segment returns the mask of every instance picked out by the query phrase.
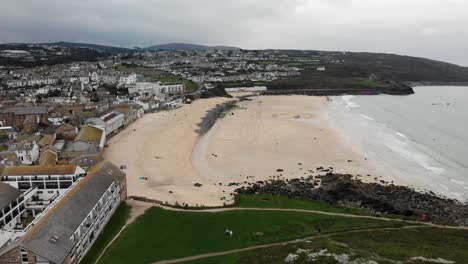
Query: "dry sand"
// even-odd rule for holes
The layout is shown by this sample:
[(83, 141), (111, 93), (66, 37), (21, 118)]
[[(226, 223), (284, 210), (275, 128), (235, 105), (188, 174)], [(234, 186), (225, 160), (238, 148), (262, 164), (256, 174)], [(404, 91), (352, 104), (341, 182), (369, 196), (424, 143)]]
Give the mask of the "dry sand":
[[(192, 151), (198, 139), (198, 134), (194, 131), (207, 110), (219, 103), (226, 102), (227, 98), (214, 98), (205, 100), (198, 100), (191, 104), (169, 112), (162, 112), (146, 115), (118, 134), (110, 140), (104, 154), (105, 158), (119, 165), (126, 164), (128, 196), (139, 196), (170, 203), (187, 203), (191, 205), (202, 205), (213, 206), (221, 204), (219, 198), (223, 196), (222, 191), (215, 187), (211, 186), (193, 169), (191, 161)], [(193, 185), (200, 182), (203, 186), (199, 188)], [(149, 180), (139, 180), (140, 176), (147, 177)]]
[(352, 144), (338, 134), (327, 119), (322, 113), (321, 108), (326, 102), (326, 98), (322, 97), (294, 96), (266, 96), (264, 97), (253, 97), (253, 101), (242, 101), (237, 104), (240, 108), (233, 110), (233, 115), (228, 114), (225, 118), (219, 120), (211, 130), (199, 140), (192, 159), (195, 169), (203, 176), (216, 182), (227, 183), (269, 179), (273, 177), (288, 178), (294, 178), (317, 174), (317, 167), (333, 168), (333, 172), (363, 175), (367, 178), (374, 179), (366, 175), (380, 175), (382, 171), (377, 165), (370, 161), (363, 155), (354, 151)]
[[(208, 110), (217, 104), (230, 100), (225, 98), (198, 100), (177, 110), (146, 115), (110, 140), (109, 147), (105, 152), (105, 157), (118, 165), (125, 164), (127, 168), (128, 196), (140, 196), (165, 202), (194, 205), (219, 206), (232, 201), (229, 195), (237, 186), (227, 186), (231, 183), (241, 183), (269, 179), (273, 177), (294, 178), (317, 174), (317, 167), (333, 167), (334, 171), (362, 175), (364, 179), (373, 180), (376, 175), (385, 175), (381, 168), (354, 150), (351, 143), (337, 133), (321, 110), (326, 101), (325, 97), (293, 96), (265, 96), (253, 97), (251, 101), (242, 101), (238, 103), (239, 108), (234, 109), (223, 118), (219, 120), (209, 132), (201, 137), (195, 132), (197, 125)], [(138, 180), (139, 176), (146, 176), (149, 180)], [(194, 183), (201, 183), (202, 187), (195, 187)], [(277, 172), (278, 168), (284, 171)]]

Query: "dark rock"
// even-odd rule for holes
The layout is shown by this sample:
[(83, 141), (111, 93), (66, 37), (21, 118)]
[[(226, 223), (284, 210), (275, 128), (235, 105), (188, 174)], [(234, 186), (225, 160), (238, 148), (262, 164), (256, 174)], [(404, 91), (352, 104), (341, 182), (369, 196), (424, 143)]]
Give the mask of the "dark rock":
[[(328, 173), (325, 175), (321, 175), (314, 179), (311, 177), (305, 180), (299, 179), (291, 179), (287, 181), (275, 179), (265, 182), (262, 181), (254, 183), (249, 186), (236, 189), (236, 193), (253, 194), (260, 193), (278, 195), (285, 195), (292, 198), (310, 199), (323, 201), (337, 206), (344, 205), (348, 207), (351, 205), (361, 208), (368, 209), (374, 212), (396, 214), (408, 216), (418, 216), (424, 213), (428, 215), (431, 221), (438, 223), (459, 224), (468, 225), (468, 206), (458, 201), (437, 196), (431, 192), (419, 192), (408, 187), (391, 185), (384, 185), (376, 183), (365, 183), (359, 180), (353, 179), (353, 175), (347, 175)], [(320, 184), (319, 188), (314, 187)]]

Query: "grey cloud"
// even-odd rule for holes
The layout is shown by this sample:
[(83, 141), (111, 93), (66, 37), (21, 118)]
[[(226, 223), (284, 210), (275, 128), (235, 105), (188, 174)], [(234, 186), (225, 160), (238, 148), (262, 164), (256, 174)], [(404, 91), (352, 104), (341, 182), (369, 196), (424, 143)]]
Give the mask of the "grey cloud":
[(468, 1), (460, 0), (269, 0), (101, 0), (94, 1), (55, 0), (1, 0), (2, 4), (0, 11), (0, 42), (20, 42), (79, 41), (122, 46), (144, 46), (169, 42), (186, 42), (216, 45), (234, 45), (252, 49), (271, 48), (285, 48), (387, 52), (428, 57), (468, 65), (468, 54), (466, 48), (468, 44)]

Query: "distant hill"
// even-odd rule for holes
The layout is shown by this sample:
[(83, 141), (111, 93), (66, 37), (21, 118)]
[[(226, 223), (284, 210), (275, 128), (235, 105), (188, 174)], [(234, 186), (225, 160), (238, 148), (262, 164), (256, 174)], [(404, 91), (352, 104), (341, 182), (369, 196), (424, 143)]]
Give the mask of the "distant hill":
[(14, 43), (0, 44), (0, 49), (28, 49), (27, 45), (31, 45), (54, 46), (58, 46), (70, 48), (85, 48), (94, 49), (98, 51), (110, 53), (114, 54), (117, 53), (123, 53), (132, 52), (132, 49), (119, 47), (110, 46), (94, 44), (84, 43), (62, 42), (54, 42), (50, 43)]
[(51, 43), (42, 43), (39, 45), (60, 46), (71, 48), (81, 48), (83, 47), (88, 48), (92, 48), (100, 51), (112, 53), (123, 53), (130, 52), (133, 50), (132, 49), (110, 46), (94, 44), (84, 43), (63, 42), (55, 42)]
[(183, 43), (168, 43), (170, 44), (166, 44), (156, 45), (144, 48), (146, 50), (152, 50), (150, 51), (159, 50), (209, 50), (213, 49), (224, 50), (238, 50), (241, 48), (226, 46), (210, 46), (193, 44)]

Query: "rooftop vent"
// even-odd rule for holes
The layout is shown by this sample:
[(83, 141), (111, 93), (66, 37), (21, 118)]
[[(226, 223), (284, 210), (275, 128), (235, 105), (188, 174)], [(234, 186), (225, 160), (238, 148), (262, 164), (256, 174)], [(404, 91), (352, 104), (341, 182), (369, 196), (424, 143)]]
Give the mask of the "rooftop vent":
[(60, 236), (58, 235), (54, 235), (49, 239), (49, 243), (50, 242), (54, 244), (59, 240)]

